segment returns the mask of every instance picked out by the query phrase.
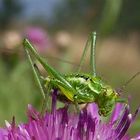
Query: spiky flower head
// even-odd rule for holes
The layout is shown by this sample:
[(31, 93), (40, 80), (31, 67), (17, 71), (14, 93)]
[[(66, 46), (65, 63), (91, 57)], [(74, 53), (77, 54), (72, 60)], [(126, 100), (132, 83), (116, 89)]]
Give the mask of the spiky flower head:
[(16, 126), (14, 118), (11, 124), (7, 122), (6, 123), (6, 128), (1, 128), (0, 131), (0, 140), (138, 140), (140, 139), (140, 135), (138, 135), (134, 138), (130, 138), (127, 133), (126, 135), (128, 129), (134, 120), (136, 115), (137, 115), (138, 111), (138, 109), (134, 115), (133, 116), (130, 112), (129, 106), (128, 105), (126, 106), (122, 104), (117, 104), (113, 112), (109, 121), (107, 122), (102, 121), (98, 113), (98, 109), (97, 105), (93, 103), (89, 105), (86, 109), (84, 109), (78, 114), (68, 113), (68, 106), (58, 109), (56, 109), (56, 96), (54, 93), (53, 97), (52, 108), (51, 112), (46, 112), (42, 117), (30, 104), (28, 107), (28, 122), (26, 123), (20, 124)]

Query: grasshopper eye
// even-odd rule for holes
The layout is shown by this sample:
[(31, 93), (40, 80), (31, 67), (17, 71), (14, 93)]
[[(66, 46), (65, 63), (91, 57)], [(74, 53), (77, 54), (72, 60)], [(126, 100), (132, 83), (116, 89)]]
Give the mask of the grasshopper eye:
[(108, 88), (104, 88), (103, 91), (102, 91), (104, 96), (108, 96), (108, 97), (112, 95), (113, 95), (114, 92), (112, 88), (110, 87), (106, 87)]

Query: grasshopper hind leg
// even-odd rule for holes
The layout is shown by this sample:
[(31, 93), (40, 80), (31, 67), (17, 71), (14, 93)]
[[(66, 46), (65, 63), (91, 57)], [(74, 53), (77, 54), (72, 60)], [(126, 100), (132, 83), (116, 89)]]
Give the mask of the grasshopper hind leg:
[(93, 76), (96, 76), (96, 69), (95, 56), (96, 42), (96, 32), (92, 32), (89, 37), (87, 41), (83, 52), (82, 55), (80, 62), (79, 68), (78, 69), (78, 73), (79, 73), (84, 62), (86, 54), (88, 50), (89, 47), (90, 49), (90, 60), (91, 72)]
[(45, 110), (50, 111), (50, 104), (49, 99), (49, 95), (51, 91), (51, 85), (50, 87), (49, 83), (47, 87), (41, 86), (45, 84), (44, 82), (44, 78), (42, 78), (41, 74), (37, 65), (34, 63), (34, 67), (36, 70), (40, 83), (41, 88), (44, 93), (45, 97), (46, 98), (43, 98), (41, 109), (41, 115), (43, 115), (45, 111)]
[(91, 39), (91, 48), (90, 61), (91, 69), (93, 76), (96, 76), (96, 61), (95, 56), (96, 42), (96, 35), (97, 37), (96, 32), (92, 32)]
[(42, 115), (45, 109), (46, 105), (45, 105), (48, 99), (47, 97), (49, 96), (46, 94), (49, 94), (48, 92), (49, 92), (48, 90), (47, 93), (45, 91), (44, 87), (42, 86), (41, 79), (41, 75), (39, 70), (36, 64), (34, 63), (33, 62), (33, 61), (30, 55), (28, 50), (25, 48), (26, 53), (29, 61), (32, 68), (33, 73), (36, 80), (38, 86), (41, 92), (42, 98), (43, 96), (43, 101), (41, 109), (41, 113)]

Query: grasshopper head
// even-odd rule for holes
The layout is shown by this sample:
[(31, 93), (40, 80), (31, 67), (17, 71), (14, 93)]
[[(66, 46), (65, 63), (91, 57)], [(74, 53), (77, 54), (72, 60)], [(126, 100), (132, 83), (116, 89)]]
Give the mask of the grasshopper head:
[(117, 92), (110, 87), (111, 86), (106, 86), (99, 95), (97, 102), (99, 109), (99, 114), (105, 116), (105, 117), (110, 115), (115, 105), (116, 101), (116, 100), (118, 97), (118, 96)]

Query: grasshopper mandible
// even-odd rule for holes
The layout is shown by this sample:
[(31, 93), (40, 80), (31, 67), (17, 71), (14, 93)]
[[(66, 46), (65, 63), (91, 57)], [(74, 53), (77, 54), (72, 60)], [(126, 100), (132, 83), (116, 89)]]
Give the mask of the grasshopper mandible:
[[(99, 110), (99, 114), (104, 116), (108, 116), (117, 102), (126, 102), (126, 100), (121, 98), (120, 99), (119, 93), (115, 90), (109, 85), (102, 81), (96, 74), (95, 56), (96, 36), (96, 32), (92, 32), (88, 39), (82, 55), (81, 60), (78, 71), (77, 73), (67, 74), (65, 75), (60, 73), (47, 63), (38, 53), (30, 42), (26, 39), (24, 39), (23, 44), (29, 60), (31, 64), (34, 74), (35, 75), (43, 96), (44, 100), (46, 100), (51, 90), (51, 89), (56, 88), (60, 91), (60, 95), (57, 96), (60, 97), (60, 99), (66, 99), (76, 105), (84, 103), (88, 103), (95, 102), (98, 106)], [(45, 84), (45, 86), (41, 84), (40, 79), (40, 75), (39, 75), (34, 67), (31, 57), (30, 53), (38, 60), (47, 72), (48, 74), (47, 78), (44, 78)], [(84, 74), (80, 72), (81, 68), (83, 64), (86, 53), (89, 47), (90, 47), (91, 51), (90, 55), (90, 59), (91, 73), (89, 74)], [(47, 90), (47, 94), (45, 94), (44, 90), (44, 86)]]

